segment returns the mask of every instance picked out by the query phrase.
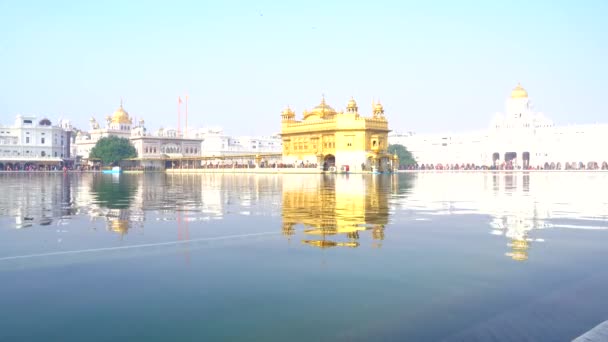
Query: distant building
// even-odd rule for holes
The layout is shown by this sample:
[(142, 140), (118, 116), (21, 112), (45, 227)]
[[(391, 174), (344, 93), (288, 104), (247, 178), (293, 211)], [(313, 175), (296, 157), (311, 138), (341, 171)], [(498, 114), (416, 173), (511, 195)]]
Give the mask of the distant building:
[(608, 150), (601, 148), (608, 143), (608, 124), (577, 125), (558, 127), (541, 113), (534, 111), (526, 90), (518, 84), (512, 91), (506, 102), (505, 113), (497, 113), (488, 130), (458, 134), (393, 134), (388, 137), (391, 144), (402, 144), (411, 152), (419, 164), (432, 165), (472, 164), (490, 166), (509, 165), (522, 168), (535, 167), (557, 169), (588, 167), (595, 165), (599, 167), (608, 159)]
[(125, 110), (121, 103), (120, 107), (110, 116), (105, 117), (106, 125), (102, 128), (93, 116), (90, 120), (91, 129), (87, 132), (78, 132), (75, 142), (77, 146), (77, 152), (80, 157), (87, 160), (91, 151), (102, 137), (116, 136), (129, 139), (135, 148), (140, 161), (141, 166), (150, 166), (162, 168), (166, 165), (160, 160), (166, 157), (177, 158), (191, 156), (200, 156), (200, 139), (189, 139), (181, 137), (173, 130), (159, 129), (155, 135), (150, 135), (145, 126), (145, 121), (141, 118), (136, 124)]
[(260, 153), (281, 153), (281, 141), (278, 136), (260, 137), (234, 137), (227, 135), (220, 129), (191, 129), (185, 134), (171, 128), (161, 128), (152, 134), (145, 128), (145, 122), (142, 118), (135, 123), (133, 119), (123, 107), (121, 102), (120, 107), (112, 114), (105, 118), (105, 127), (101, 126), (93, 116), (90, 120), (90, 131), (79, 131), (75, 140), (77, 155), (83, 159), (88, 159), (92, 149), (102, 137), (116, 136), (129, 139), (136, 149), (139, 166), (164, 168), (175, 166), (169, 162), (165, 163), (163, 160), (193, 157), (188, 163), (187, 167), (193, 167), (200, 163), (195, 157), (218, 157), (250, 155), (252, 161), (254, 155)]
[(104, 137), (115, 136), (129, 139), (133, 135), (144, 135), (143, 121), (141, 127), (135, 126), (133, 124), (133, 120), (123, 108), (122, 101), (120, 107), (114, 112), (112, 116), (105, 116), (106, 125), (102, 128), (101, 126), (94, 117), (90, 117), (90, 131), (79, 131), (75, 140), (77, 147), (77, 156), (87, 160), (92, 149), (100, 139)]
[(263, 136), (251, 137), (253, 136), (232, 136), (225, 134), (221, 128), (204, 128), (195, 130), (189, 133), (189, 136), (201, 140), (201, 155), (206, 157), (211, 156), (220, 156), (241, 155), (267, 153), (282, 153), (282, 142), (279, 135)]
[(66, 159), (70, 158), (70, 131), (58, 125), (53, 125), (49, 119), (45, 118), (39, 119), (35, 116), (30, 116), (18, 115), (13, 125), (7, 126), (0, 126), (0, 170), (9, 169), (21, 169), (31, 166), (37, 167), (42, 166), (58, 166)]
[(357, 104), (353, 98), (347, 104), (346, 112), (338, 112), (328, 105), (323, 98), (320, 104), (310, 111), (303, 111), (303, 120), (297, 121), (293, 110), (288, 107), (282, 113), (281, 135), (283, 144), (283, 162), (288, 163), (313, 163), (325, 168), (348, 166), (351, 171), (372, 170), (385, 171), (391, 169), (392, 156), (387, 153), (388, 141), (388, 123), (384, 115), (384, 108), (380, 103), (374, 104), (372, 117), (360, 116)]

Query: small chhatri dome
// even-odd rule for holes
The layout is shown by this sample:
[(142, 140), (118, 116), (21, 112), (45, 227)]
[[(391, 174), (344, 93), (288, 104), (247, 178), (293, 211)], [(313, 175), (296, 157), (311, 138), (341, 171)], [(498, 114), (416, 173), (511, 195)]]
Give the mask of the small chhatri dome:
[(112, 123), (125, 124), (130, 124), (131, 122), (131, 118), (130, 120), (128, 113), (123, 109), (122, 100), (119, 109), (115, 111), (111, 118), (112, 122)]
[(384, 109), (381, 103), (379, 102), (377, 102), (373, 107), (373, 113), (375, 117), (379, 117), (384, 115)]
[(282, 115), (295, 115), (295, 112), (288, 106), (283, 110)]
[(356, 105), (356, 102), (352, 96), (351, 98), (348, 102), (347, 107), (351, 108), (352, 107), (356, 107), (357, 103)]
[(352, 110), (356, 110), (357, 108), (357, 104), (353, 97), (351, 97), (347, 104), (347, 109)]
[(528, 94), (526, 90), (519, 84), (512, 90), (510, 97), (514, 99), (521, 98), (528, 98)]

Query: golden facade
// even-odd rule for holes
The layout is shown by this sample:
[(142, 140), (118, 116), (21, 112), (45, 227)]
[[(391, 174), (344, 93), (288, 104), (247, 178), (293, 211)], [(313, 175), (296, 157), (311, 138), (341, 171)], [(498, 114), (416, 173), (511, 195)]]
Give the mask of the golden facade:
[(338, 170), (347, 165), (350, 171), (390, 171), (397, 167), (398, 159), (387, 152), (389, 130), (383, 107), (380, 103), (373, 104), (372, 117), (364, 117), (360, 115), (356, 101), (351, 98), (346, 107), (346, 111), (337, 111), (325, 102), (323, 97), (321, 103), (310, 111), (304, 110), (301, 121), (296, 120), (296, 113), (289, 107), (282, 112), (282, 119), (281, 132), (283, 147), (283, 160), (287, 163), (315, 163), (326, 171), (330, 169)]
[[(373, 241), (371, 246), (380, 247), (384, 237), (384, 231), (389, 219), (389, 211), (388, 198), (391, 188), (391, 178), (361, 176), (310, 176), (306, 179), (293, 179), (283, 183), (282, 202), (283, 234), (291, 240), (297, 233), (302, 235), (301, 243), (320, 248), (339, 247), (357, 247), (361, 244), (359, 240), (367, 231)], [(298, 225), (302, 225), (301, 229), (297, 229)]]

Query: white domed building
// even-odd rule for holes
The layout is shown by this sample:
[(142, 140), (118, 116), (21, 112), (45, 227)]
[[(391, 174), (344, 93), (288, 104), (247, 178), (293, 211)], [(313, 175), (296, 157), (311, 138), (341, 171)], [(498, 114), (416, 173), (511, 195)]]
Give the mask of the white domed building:
[(389, 144), (403, 144), (413, 155), (419, 165), (434, 166), (470, 165), (503, 168), (573, 169), (586, 168), (600, 168), (608, 162), (608, 150), (600, 148), (608, 143), (608, 124), (597, 124), (562, 126), (555, 126), (553, 122), (542, 113), (534, 111), (527, 92), (521, 85), (517, 85), (511, 92), (506, 101), (504, 113), (496, 113), (488, 130), (458, 134), (389, 134)]
[(168, 129), (160, 129), (153, 135), (148, 133), (143, 119), (134, 120), (124, 108), (121, 101), (120, 107), (111, 115), (105, 117), (106, 124), (103, 129), (93, 116), (90, 120), (90, 130), (87, 132), (78, 131), (75, 141), (77, 148), (77, 155), (83, 159), (88, 159), (91, 151), (98, 141), (104, 137), (114, 136), (129, 139), (137, 151), (140, 166), (162, 168), (164, 164), (162, 160), (162, 156), (179, 157), (196, 156), (200, 155), (201, 139), (184, 137), (178, 134), (176, 130)]
[(75, 141), (77, 148), (77, 156), (87, 160), (92, 149), (100, 139), (104, 137), (115, 136), (126, 138), (130, 138), (132, 134), (133, 124), (133, 120), (124, 109), (121, 101), (120, 107), (110, 116), (106, 116), (105, 120), (106, 122), (105, 127), (102, 128), (94, 117), (90, 117), (90, 130), (87, 132), (78, 132)]

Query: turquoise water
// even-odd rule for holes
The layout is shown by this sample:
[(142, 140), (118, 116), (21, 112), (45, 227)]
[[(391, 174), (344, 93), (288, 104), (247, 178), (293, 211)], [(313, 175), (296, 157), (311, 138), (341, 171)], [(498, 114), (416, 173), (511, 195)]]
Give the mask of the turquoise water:
[(273, 341), (396, 340), (419, 341), (479, 341), (570, 340), (608, 318), (608, 268), (608, 195), (608, 173), (421, 173), (390, 175), (194, 175), (0, 174), (0, 341), (210, 341), (214, 340)]

